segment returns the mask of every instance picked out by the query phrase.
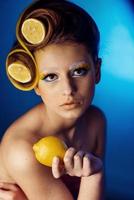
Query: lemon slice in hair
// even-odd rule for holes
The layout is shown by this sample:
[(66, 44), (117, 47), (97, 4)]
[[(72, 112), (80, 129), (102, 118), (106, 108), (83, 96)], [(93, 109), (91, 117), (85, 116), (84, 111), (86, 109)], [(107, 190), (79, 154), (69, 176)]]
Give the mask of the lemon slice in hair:
[(31, 74), (29, 69), (23, 64), (16, 62), (13, 63), (8, 66), (8, 72), (11, 77), (15, 80), (21, 83), (26, 83), (30, 81), (31, 81)]
[(22, 33), (24, 37), (29, 43), (34, 44), (38, 44), (42, 42), (45, 36), (45, 28), (42, 22), (38, 20), (33, 18), (28, 18), (30, 19), (25, 20), (22, 25), (21, 30)]

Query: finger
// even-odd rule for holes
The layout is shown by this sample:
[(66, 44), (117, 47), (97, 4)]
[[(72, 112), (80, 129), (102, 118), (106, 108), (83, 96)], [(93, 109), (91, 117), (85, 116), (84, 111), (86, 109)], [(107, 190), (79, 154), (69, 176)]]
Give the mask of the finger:
[(9, 190), (16, 191), (18, 190), (18, 186), (17, 185), (12, 183), (0, 182), (0, 188), (5, 190)]
[(74, 159), (73, 158), (76, 152), (75, 148), (72, 147), (68, 149), (65, 154), (64, 158), (64, 162), (65, 168), (68, 173), (71, 173), (73, 171), (74, 163)]
[(83, 172), (84, 176), (88, 176), (93, 174), (99, 171), (102, 167), (102, 163), (101, 159), (97, 157), (90, 153), (88, 155), (87, 153), (84, 157), (83, 162)]
[(76, 175), (80, 177), (81, 177), (82, 173), (83, 161), (83, 157), (85, 153), (83, 152), (85, 151), (79, 151), (75, 154), (74, 159), (74, 170)]
[(83, 159), (83, 176), (88, 176), (92, 174), (92, 155), (89, 153), (85, 155)]
[(94, 169), (94, 173), (96, 173), (101, 170), (102, 170), (103, 166), (103, 163), (101, 159), (100, 158), (93, 155), (92, 164), (92, 165)]
[(53, 159), (52, 166), (52, 173), (55, 178), (60, 178), (61, 175), (63, 175), (63, 166), (61, 166), (60, 159), (60, 158), (55, 156)]

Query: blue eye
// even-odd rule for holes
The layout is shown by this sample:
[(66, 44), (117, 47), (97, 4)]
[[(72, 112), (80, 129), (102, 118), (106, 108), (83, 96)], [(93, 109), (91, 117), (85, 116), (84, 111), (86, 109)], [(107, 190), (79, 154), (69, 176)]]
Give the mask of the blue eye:
[(88, 73), (88, 69), (84, 68), (80, 67), (82, 68), (75, 69), (73, 72), (73, 76), (83, 76), (87, 74)]
[(50, 82), (54, 81), (58, 78), (56, 74), (49, 74), (45, 76), (44, 76), (43, 80), (47, 81), (45, 82)]

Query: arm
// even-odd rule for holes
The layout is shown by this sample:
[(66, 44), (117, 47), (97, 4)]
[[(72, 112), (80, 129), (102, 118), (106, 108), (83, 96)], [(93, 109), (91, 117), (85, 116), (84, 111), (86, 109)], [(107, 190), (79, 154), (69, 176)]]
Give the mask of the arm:
[[(100, 200), (104, 199), (105, 194), (104, 187), (104, 167), (103, 167), (102, 170), (97, 173), (94, 174), (88, 177), (82, 177), (81, 180), (80, 188), (78, 198), (78, 200), (90, 200), (88, 199), (96, 200)], [(105, 158), (105, 150), (106, 132), (106, 119), (103, 113), (99, 113), (98, 121), (97, 124), (98, 124), (97, 131), (96, 143), (96, 147), (93, 153), (98, 157), (102, 159), (103, 163), (103, 166), (104, 166)]]
[(103, 172), (101, 171), (88, 177), (82, 177), (81, 180), (80, 188), (78, 198), (78, 200), (84, 200), (82, 199), (87, 200), (91, 199), (94, 200), (102, 200), (103, 198)]
[(66, 152), (64, 158), (64, 170), (61, 170), (58, 157), (54, 158), (52, 165), (52, 171), (55, 178), (59, 178), (62, 174), (69, 174), (70, 176), (74, 176), (81, 177), (81, 182), (78, 196), (78, 200), (90, 200), (88, 199), (95, 200), (100, 200), (102, 199), (103, 189), (103, 180), (102, 167), (102, 163), (101, 159), (97, 157), (90, 153), (85, 152), (81, 150), (77, 152), (74, 148), (69, 148)]
[(13, 200), (28, 200), (24, 193), (20, 188), (20, 187), (15, 184), (11, 183), (4, 182), (0, 182), (0, 199), (5, 200), (10, 200), (8, 199)]
[[(54, 162), (53, 161), (52, 170), (54, 177), (59, 178), (62, 174), (66, 173), (70, 175), (71, 176), (76, 176), (81, 177), (80, 190), (79, 188), (78, 200), (90, 200), (88, 199), (95, 200), (102, 200), (104, 195), (104, 178), (103, 165), (102, 161), (104, 157), (105, 135), (105, 122), (104, 118), (99, 119), (100, 121), (99, 126), (95, 130), (97, 134), (96, 135), (96, 147), (93, 152), (93, 154), (81, 151), (77, 152), (74, 148), (69, 148), (66, 153), (64, 158), (64, 162), (65, 170), (61, 171), (59, 166), (58, 168), (58, 160)], [(96, 156), (92, 155), (95, 154)], [(86, 159), (85, 157), (86, 154)]]
[(8, 147), (7, 147), (3, 145), (3, 159), (7, 170), (10, 175), (24, 192), (29, 200), (50, 200), (48, 199), (55, 200), (72, 200), (73, 198), (71, 194), (64, 184), (62, 182), (60, 179), (55, 179), (52, 175), (51, 168), (46, 167), (37, 162), (34, 156), (31, 145), (25, 141), (19, 141), (15, 142), (15, 141)]

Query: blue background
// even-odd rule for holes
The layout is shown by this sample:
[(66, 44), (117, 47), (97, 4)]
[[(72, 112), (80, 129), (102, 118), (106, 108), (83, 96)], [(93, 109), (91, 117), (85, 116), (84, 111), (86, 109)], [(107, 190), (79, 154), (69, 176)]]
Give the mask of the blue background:
[[(133, 146), (134, 140), (134, 63), (133, 59), (134, 51), (134, 18), (132, 1), (120, 0), (73, 0), (73, 1), (87, 10), (93, 17), (97, 23), (101, 33), (100, 55), (103, 59), (102, 70), (102, 76), (100, 84), (97, 85), (95, 97), (93, 103), (101, 108), (105, 113), (108, 125), (107, 130), (106, 155), (106, 184), (107, 200), (134, 200), (134, 144)], [(23, 92), (16, 89), (11, 85), (6, 76), (5, 69), (5, 62), (6, 56), (10, 49), (15, 37), (15, 27), (18, 17), (25, 7), (32, 1), (30, 0), (25, 1), (21, 0), (17, 1), (13, 0), (5, 0), (0, 2), (0, 38), (1, 36), (0, 45), (0, 135), (2, 136), (7, 127), (17, 118), (40, 101), (39, 97), (36, 96), (33, 91), (27, 92)]]

